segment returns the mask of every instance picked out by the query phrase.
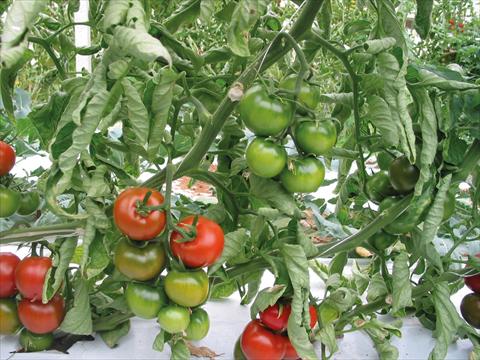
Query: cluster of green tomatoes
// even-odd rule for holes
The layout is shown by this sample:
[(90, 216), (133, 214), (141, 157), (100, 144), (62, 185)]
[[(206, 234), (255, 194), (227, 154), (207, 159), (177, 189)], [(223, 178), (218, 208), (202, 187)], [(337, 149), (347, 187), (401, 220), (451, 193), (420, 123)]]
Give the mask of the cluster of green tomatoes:
[[(250, 171), (256, 175), (265, 178), (277, 178), (286, 190), (292, 193), (306, 193), (315, 192), (323, 182), (325, 174), (325, 168), (323, 162), (317, 157), (329, 153), (335, 144), (337, 136), (337, 130), (334, 122), (330, 120), (319, 121), (308, 117), (296, 116), (295, 111), (300, 114), (312, 113), (318, 105), (319, 97), (317, 90), (303, 80), (296, 100), (298, 105), (294, 107), (291, 99), (270, 95), (264, 86), (259, 84), (253, 86), (246, 91), (240, 102), (239, 107), (240, 116), (247, 128), (255, 134), (255, 138), (249, 143), (246, 152), (246, 159)], [(297, 76), (292, 74), (280, 82), (279, 87), (291, 97), (296, 88)], [(287, 134), (290, 134), (297, 148), (298, 155), (294, 157), (289, 157), (283, 143)]]

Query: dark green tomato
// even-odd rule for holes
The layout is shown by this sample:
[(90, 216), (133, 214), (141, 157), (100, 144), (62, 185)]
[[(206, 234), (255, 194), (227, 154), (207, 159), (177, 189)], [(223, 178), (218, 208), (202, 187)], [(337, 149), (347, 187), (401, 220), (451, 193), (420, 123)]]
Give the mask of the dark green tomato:
[(22, 193), (20, 199), (20, 203), (17, 212), (20, 215), (29, 215), (36, 211), (38, 208), (40, 204), (40, 198), (39, 194), (35, 191), (31, 191), (31, 192)]
[(18, 315), (17, 306), (16, 302), (14, 298), (4, 298), (0, 300), (0, 335), (7, 335), (14, 334), (20, 327), (20, 321)]
[(31, 332), (26, 329), (23, 329), (20, 334), (19, 340), (20, 344), (24, 350), (24, 351), (29, 352), (37, 352), (46, 350), (50, 348), (53, 344), (54, 338), (52, 333), (42, 334), (36, 334)]
[(196, 341), (200, 340), (206, 337), (208, 333), (210, 325), (209, 317), (207, 312), (200, 308), (194, 309), (190, 317), (190, 322), (186, 330), (186, 339)]
[(337, 136), (337, 132), (335, 124), (331, 120), (321, 121), (322, 122), (314, 121), (303, 121), (295, 128), (295, 139), (299, 146), (307, 153), (317, 155), (323, 155), (327, 153), (332, 149), (336, 142)]
[(165, 264), (165, 252), (161, 244), (157, 243), (142, 243), (138, 245), (130, 243), (126, 240), (121, 240), (117, 246), (114, 257), (114, 262), (117, 268), (121, 273), (130, 278), (135, 280), (144, 281), (152, 279), (159, 275), (164, 268)]
[(367, 179), (366, 188), (367, 194), (370, 200), (377, 203), (381, 202), (385, 197), (390, 196), (397, 194), (396, 190), (392, 186), (387, 172), (383, 171), (374, 174)]
[(380, 251), (383, 251), (393, 244), (396, 240), (397, 236), (388, 233), (384, 231), (380, 230), (369, 238), (368, 242), (369, 242), (371, 246)]
[[(319, 102), (319, 94), (316, 88), (303, 81), (301, 85), (299, 95), (298, 93), (297, 99), (301, 105), (313, 111), (317, 106)], [(294, 92), (296, 88), (296, 82), (298, 77), (295, 73), (287, 77), (280, 82), (279, 87), (280, 89), (284, 89), (289, 91)]]
[(235, 344), (234, 351), (234, 360), (247, 360), (247, 358), (245, 356), (241, 347), (241, 337), (239, 337), (236, 342)]
[(281, 181), (286, 190), (292, 193), (308, 193), (315, 192), (323, 182), (325, 174), (325, 169), (323, 163), (315, 157), (308, 157), (303, 159), (294, 160), (290, 169), (286, 167), (283, 171), (280, 176)]
[(444, 205), (444, 211), (442, 220), (444, 221), (448, 219), (454, 214), (455, 210), (455, 195), (454, 193), (449, 191), (447, 194)]
[(160, 308), (168, 303), (167, 297), (162, 289), (153, 287), (145, 284), (133, 283), (128, 283), (125, 293), (126, 301), (131, 311), (137, 316), (146, 319), (152, 319), (157, 317)]
[(18, 210), (20, 203), (20, 194), (8, 188), (0, 187), (0, 218), (5, 218), (10, 216), (14, 214)]
[(468, 324), (475, 328), (480, 329), (480, 294), (472, 293), (465, 296), (462, 301), (460, 305), (461, 314)]
[(404, 155), (392, 161), (389, 168), (389, 173), (390, 181), (394, 189), (403, 194), (411, 192), (414, 188), (417, 181), (419, 177), (419, 172), (418, 168), (414, 165), (410, 164), (409, 160)]
[(162, 329), (172, 334), (182, 332), (186, 330), (189, 324), (190, 320), (190, 312), (188, 308), (183, 307), (175, 305), (169, 305), (164, 307), (159, 311), (158, 316), (158, 322)]
[(253, 173), (261, 177), (270, 178), (279, 175), (285, 167), (287, 162), (287, 154), (285, 150), (282, 146), (261, 138), (256, 138), (248, 145), (246, 152), (246, 158), (248, 166)]
[(209, 288), (209, 281), (206, 273), (202, 270), (183, 272), (172, 270), (166, 275), (164, 286), (166, 294), (171, 300), (177, 304), (188, 307), (194, 307), (204, 303), (207, 299)]
[(385, 151), (384, 151), (377, 153), (377, 163), (380, 169), (383, 170), (388, 171), (390, 166), (390, 165), (394, 159), (394, 157), (389, 153)]
[(279, 134), (289, 126), (292, 114), (292, 109), (290, 104), (268, 95), (267, 91), (260, 85), (255, 85), (248, 89), (245, 93), (239, 104), (239, 109), (240, 115), (246, 126), (257, 135), (262, 136), (273, 136)]

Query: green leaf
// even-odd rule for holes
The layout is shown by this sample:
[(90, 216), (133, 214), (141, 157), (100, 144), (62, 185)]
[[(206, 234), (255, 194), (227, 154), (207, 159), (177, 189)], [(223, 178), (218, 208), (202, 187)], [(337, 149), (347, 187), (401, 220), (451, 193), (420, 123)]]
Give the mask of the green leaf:
[(90, 179), (85, 179), (86, 181), (85, 187), (88, 197), (94, 198), (106, 196), (110, 196), (111, 192), (109, 185), (106, 180), (106, 175), (108, 168), (104, 165), (99, 165), (94, 170)]
[(338, 274), (341, 276), (343, 272), (344, 268), (347, 263), (348, 259), (348, 253), (346, 252), (339, 252), (334, 256), (329, 265), (329, 271), (330, 275), (334, 274)]
[(128, 320), (124, 322), (115, 327), (114, 329), (100, 332), (99, 333), (102, 339), (108, 347), (113, 348), (117, 346), (119, 342), (120, 338), (121, 338), (129, 333), (130, 329), (130, 321)]
[(456, 90), (463, 90), (476, 89), (480, 88), (480, 85), (476, 85), (475, 83), (470, 83), (456, 80), (446, 77), (444, 73), (431, 69), (427, 69), (416, 66), (410, 65), (408, 69), (408, 82), (411, 87), (429, 87), (433, 86), (445, 91)]
[(352, 107), (353, 103), (353, 93), (349, 92), (350, 93), (336, 93), (324, 94), (320, 94), (319, 101), (324, 103), (335, 104), (340, 104)]
[(286, 289), (286, 285), (275, 285), (275, 286), (264, 289), (258, 293), (255, 299), (250, 308), (250, 315), (252, 319), (255, 319), (258, 313), (275, 304), (281, 297), (284, 293)]
[(415, 19), (415, 29), (419, 35), (422, 39), (426, 39), (430, 30), (433, 5), (433, 0), (416, 0), (417, 5), (417, 9)]
[(392, 313), (397, 316), (404, 308), (408, 306), (412, 306), (412, 287), (410, 281), (410, 276), (408, 255), (406, 252), (402, 252), (395, 257), (394, 261), (392, 277), (392, 284), (393, 288), (392, 295)]
[(399, 358), (399, 352), (397, 347), (393, 346), (390, 342), (386, 341), (382, 342), (375, 343), (375, 347), (378, 353), (379, 357), (380, 360), (394, 360)]
[(176, 9), (172, 15), (164, 22), (165, 27), (172, 33), (174, 33), (184, 24), (191, 23), (195, 21), (200, 14), (202, 1), (200, 0), (185, 0), (177, 6), (176, 4)]
[(122, 84), (125, 92), (125, 96), (127, 100), (128, 116), (128, 122), (131, 126), (136, 139), (137, 144), (142, 147), (146, 144), (148, 138), (149, 128), (149, 122), (147, 110), (145, 106), (142, 101), (141, 97), (137, 90), (133, 85), (131, 81), (126, 78), (122, 80)]
[(373, 124), (377, 128), (381, 135), (381, 140), (384, 144), (388, 146), (392, 146), (396, 147), (399, 143), (399, 139), (398, 126), (392, 120), (392, 114), (388, 105), (386, 101), (380, 97), (375, 95), (368, 97), (367, 104), (368, 102), (368, 112), (367, 117)]
[(127, 16), (128, 11), (130, 7), (130, 0), (108, 0), (108, 2), (104, 12), (105, 15), (103, 21), (103, 26), (105, 32), (109, 31), (113, 27), (119, 25), (124, 24)]
[(329, 356), (333, 355), (334, 353), (338, 351), (338, 346), (335, 331), (334, 325), (332, 323), (322, 327), (317, 335), (316, 334), (316, 339), (317, 339), (323, 343), (327, 348), (329, 352)]
[(152, 349), (156, 351), (162, 352), (164, 350), (165, 340), (165, 332), (162, 328), (155, 338), (153, 343), (152, 345)]
[(87, 258), (86, 264), (83, 268), (83, 270), (87, 279), (90, 279), (100, 274), (110, 263), (111, 259), (107, 251), (103, 242), (103, 237), (100, 232), (95, 232), (95, 236), (91, 242), (88, 247), (88, 253), (90, 254)]
[(126, 25), (145, 32), (148, 32), (149, 28), (148, 20), (144, 8), (144, 2), (141, 0), (130, 0), (130, 6), (128, 10), (125, 22)]
[(400, 22), (395, 10), (395, 6), (391, 0), (379, 0), (377, 4), (377, 10), (378, 16), (376, 28), (376, 34), (378, 38), (393, 37), (396, 41), (396, 45), (400, 47), (403, 51), (404, 59), (408, 51), (403, 29), (404, 29), (403, 25)]
[(317, 254), (317, 249), (313, 243), (311, 238), (306, 235), (304, 230), (300, 222), (296, 221), (296, 238), (299, 245), (301, 245), (307, 257), (309, 257), (313, 256)]
[(293, 316), (290, 316), (288, 322), (288, 326), (287, 328), (289, 340), (290, 340), (300, 358), (306, 360), (313, 360), (318, 359), (305, 327), (300, 325), (295, 321)]
[(62, 331), (72, 334), (79, 335), (90, 335), (93, 331), (91, 310), (89, 300), (89, 295), (86, 281), (81, 276), (77, 275), (74, 284), (74, 288), (73, 307), (69, 309), (59, 329)]
[(186, 360), (190, 359), (190, 352), (186, 344), (185, 340), (181, 339), (178, 339), (171, 347), (171, 352), (172, 352), (171, 356), (171, 360)]
[(250, 56), (249, 46), (248, 46), (250, 35), (250, 31), (259, 18), (263, 15), (267, 8), (269, 2), (265, 0), (240, 0), (237, 4), (231, 18), (230, 26), (227, 32), (227, 41), (230, 48), (235, 55), (242, 57), (246, 57)]
[(388, 290), (382, 275), (381, 274), (377, 272), (372, 277), (370, 283), (368, 287), (367, 300), (368, 302), (372, 302), (381, 298), (385, 298), (388, 293)]
[(246, 232), (246, 229), (241, 228), (233, 232), (228, 233), (225, 235), (224, 248), (221, 256), (208, 270), (208, 274), (211, 275), (216, 271), (226, 262), (233, 260), (241, 254), (243, 254), (243, 250), (249, 238)]
[(396, 39), (392, 37), (385, 37), (387, 38), (369, 40), (364, 43), (364, 48), (367, 53), (372, 54), (377, 54), (390, 49), (391, 48), (396, 44)]

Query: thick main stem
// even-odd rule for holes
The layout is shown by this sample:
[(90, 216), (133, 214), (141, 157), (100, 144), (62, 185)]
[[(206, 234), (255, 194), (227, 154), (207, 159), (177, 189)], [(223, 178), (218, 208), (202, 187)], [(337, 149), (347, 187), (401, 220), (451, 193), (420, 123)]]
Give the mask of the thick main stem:
[(0, 232), (0, 245), (18, 242), (23, 242), (21, 243), (38, 241), (50, 237), (57, 237), (80, 236), (85, 232), (83, 228), (85, 223), (81, 221), (74, 222), (29, 228), (22, 228), (4, 231), (5, 232)]

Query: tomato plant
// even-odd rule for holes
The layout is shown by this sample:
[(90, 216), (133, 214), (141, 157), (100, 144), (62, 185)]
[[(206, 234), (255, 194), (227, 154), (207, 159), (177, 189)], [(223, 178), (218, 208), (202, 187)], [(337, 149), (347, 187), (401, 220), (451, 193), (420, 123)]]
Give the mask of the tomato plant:
[(125, 291), (125, 296), (128, 307), (136, 316), (146, 319), (151, 319), (156, 318), (161, 307), (167, 304), (168, 301), (163, 289), (150, 286), (145, 284), (135, 283), (129, 283)]
[(52, 260), (48, 257), (26, 257), (20, 261), (16, 267), (15, 274), (15, 281), (16, 287), (22, 296), (26, 299), (35, 301), (41, 299), (46, 275), (48, 271), (52, 266)]
[(0, 252), (0, 298), (4, 298), (14, 296), (17, 292), (15, 281), (15, 270), (20, 260), (15, 254), (8, 252)]
[(5, 218), (10, 216), (14, 214), (18, 210), (20, 203), (20, 195), (16, 191), (0, 186), (0, 218)]
[(409, 160), (404, 156), (396, 159), (392, 161), (389, 168), (389, 172), (390, 182), (394, 189), (401, 193), (406, 193), (410, 192), (414, 188), (417, 181), (419, 177), (419, 170), (414, 165), (410, 164)]
[[(303, 81), (302, 82), (300, 87), (300, 91), (298, 95), (298, 101), (305, 107), (309, 109), (314, 110), (319, 102), (319, 94), (315, 87), (311, 86)], [(288, 90), (293, 93), (295, 90), (297, 79), (297, 75), (293, 74), (283, 79), (279, 84), (279, 88), (282, 89)]]
[(475, 328), (480, 329), (480, 294), (471, 293), (465, 296), (462, 301), (460, 305), (460, 309), (463, 317), (469, 324)]
[(283, 337), (280, 335), (275, 334), (268, 330), (257, 320), (253, 320), (247, 325), (242, 334), (241, 339), (241, 348), (245, 356), (248, 360), (259, 359), (282, 359), (285, 354), (285, 343)]
[(310, 121), (302, 121), (295, 129), (295, 139), (300, 147), (308, 154), (321, 155), (325, 155), (332, 149), (336, 142), (337, 136), (337, 130), (335, 124), (331, 120), (317, 121)]
[(37, 210), (40, 204), (40, 197), (37, 191), (31, 191), (30, 192), (22, 193), (21, 192), (20, 197), (19, 206), (17, 212), (20, 215), (28, 215), (32, 214), (35, 210)]
[(321, 161), (312, 157), (308, 157), (303, 159), (296, 159), (292, 161), (291, 168), (284, 169), (280, 176), (281, 182), (288, 192), (295, 193), (306, 193), (315, 192), (323, 182), (325, 174), (325, 167)]
[(185, 331), (186, 331), (186, 339), (191, 340), (198, 341), (206, 337), (210, 328), (210, 322), (208, 314), (206, 311), (200, 308), (195, 308), (192, 312), (190, 316), (190, 321), (188, 326)]
[(206, 301), (208, 295), (209, 287), (208, 277), (204, 271), (202, 270), (183, 272), (172, 270), (167, 275), (165, 279), (165, 292), (170, 299), (177, 304), (188, 307), (194, 307), (199, 305)]
[(261, 138), (255, 138), (248, 146), (246, 153), (247, 164), (252, 172), (257, 175), (266, 178), (270, 178), (279, 175), (285, 167), (287, 163), (287, 153), (283, 147), (268, 140)]
[(48, 349), (52, 346), (54, 338), (52, 333), (42, 334), (38, 334), (31, 332), (24, 328), (20, 333), (19, 341), (24, 351), (29, 352), (34, 352), (43, 351)]
[(291, 304), (280, 304), (278, 303), (269, 307), (260, 313), (259, 316), (262, 323), (272, 330), (277, 331), (285, 331), (287, 327), (288, 321), (291, 311)]
[(34, 301), (27, 299), (21, 300), (18, 305), (18, 317), (25, 328), (34, 333), (39, 334), (44, 334), (49, 333), (55, 330), (60, 326), (65, 314), (65, 306), (63, 298), (59, 295), (55, 295), (49, 302), (45, 304), (40, 301)]
[(4, 176), (4, 175), (8, 174), (15, 164), (15, 161), (16, 157), (14, 149), (8, 144), (3, 141), (0, 141), (0, 176)]
[(190, 313), (187, 308), (175, 305), (169, 305), (164, 307), (159, 311), (158, 316), (158, 323), (160, 324), (161, 328), (170, 333), (177, 333), (182, 332), (186, 330), (190, 322)]
[(7, 335), (14, 334), (21, 326), (20, 321), (18, 316), (16, 300), (11, 298), (0, 298), (0, 335)]
[(369, 177), (366, 183), (366, 191), (368, 196), (371, 201), (376, 202), (381, 202), (384, 198), (388, 196), (392, 196), (396, 194), (396, 192), (391, 185), (389, 177), (387, 173), (383, 171), (376, 173)]

